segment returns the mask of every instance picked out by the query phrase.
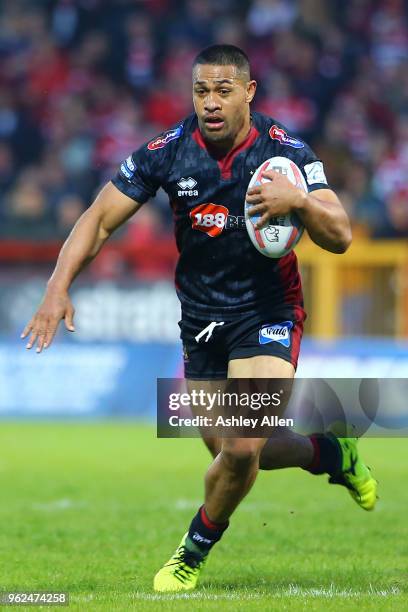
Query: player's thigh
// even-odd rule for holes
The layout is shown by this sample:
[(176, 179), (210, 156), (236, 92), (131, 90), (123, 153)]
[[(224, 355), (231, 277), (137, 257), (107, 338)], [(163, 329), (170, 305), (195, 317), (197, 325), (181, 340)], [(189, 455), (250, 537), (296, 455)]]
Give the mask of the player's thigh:
[[(292, 363), (282, 358), (269, 355), (256, 355), (256, 356), (245, 358), (233, 359), (229, 361), (228, 375), (229, 379), (241, 379), (239, 384), (247, 386), (247, 392), (251, 395), (253, 399), (257, 399), (265, 394), (271, 396), (278, 393), (281, 399), (278, 404), (272, 403), (263, 407), (263, 415), (271, 417), (279, 418), (283, 417), (291, 395), (295, 369)], [(252, 411), (248, 410), (245, 416), (249, 417), (253, 416)], [(284, 383), (282, 379), (286, 379)]]
[(257, 355), (252, 357), (233, 359), (230, 360), (228, 366), (228, 378), (293, 378), (295, 374), (295, 369), (291, 362), (276, 356), (266, 355)]

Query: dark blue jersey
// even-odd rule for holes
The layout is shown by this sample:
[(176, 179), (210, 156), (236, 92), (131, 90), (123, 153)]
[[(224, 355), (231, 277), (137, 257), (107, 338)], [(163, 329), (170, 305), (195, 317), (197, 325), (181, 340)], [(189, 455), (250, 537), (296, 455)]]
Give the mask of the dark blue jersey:
[(240, 313), (283, 311), (287, 305), (302, 307), (302, 293), (296, 258), (294, 251), (279, 259), (271, 259), (259, 253), (252, 244), (246, 230), (244, 216), (245, 195), (252, 174), (264, 160), (276, 156), (284, 156), (294, 161), (301, 169), (311, 191), (327, 187), (322, 164), (305, 142), (287, 134), (285, 127), (270, 118), (254, 111), (250, 131), (246, 139), (222, 158), (207, 148), (199, 129), (196, 115), (191, 115), (174, 128), (165, 132), (136, 151), (125, 160), (112, 182), (122, 192), (139, 202), (144, 203), (161, 187), (167, 192), (174, 215), (176, 243), (180, 254), (176, 272), (176, 287), (184, 312), (194, 316), (216, 319)]

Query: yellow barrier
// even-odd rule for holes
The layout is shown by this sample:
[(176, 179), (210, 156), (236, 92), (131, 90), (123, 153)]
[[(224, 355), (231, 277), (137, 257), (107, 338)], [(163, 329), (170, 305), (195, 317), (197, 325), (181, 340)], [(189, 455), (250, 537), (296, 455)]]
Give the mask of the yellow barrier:
[(354, 335), (393, 336), (403, 338), (408, 338), (408, 241), (372, 241), (368, 239), (356, 239), (345, 254), (337, 255), (326, 252), (314, 245), (306, 235), (296, 249), (302, 273), (305, 298), (305, 307), (308, 312), (307, 331), (314, 336), (327, 339)]

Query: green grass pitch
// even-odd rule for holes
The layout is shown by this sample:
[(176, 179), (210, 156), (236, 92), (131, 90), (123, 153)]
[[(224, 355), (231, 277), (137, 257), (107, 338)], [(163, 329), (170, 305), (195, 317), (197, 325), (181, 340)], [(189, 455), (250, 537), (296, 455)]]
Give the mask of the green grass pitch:
[(250, 494), (232, 518), (230, 530), (212, 552), (198, 591), (183, 595), (160, 595), (152, 593), (152, 576), (174, 550), (202, 499), (203, 474), (210, 459), (200, 440), (156, 440), (154, 427), (127, 423), (18, 423), (2, 423), (0, 437), (0, 556), (0, 590), (67, 590), (71, 596), (70, 610), (251, 610), (408, 610), (407, 453), (407, 439), (365, 439), (360, 442), (362, 452), (380, 482), (380, 503), (375, 513), (366, 513), (356, 506), (345, 489), (327, 484), (326, 477), (315, 477), (296, 469), (262, 473)]

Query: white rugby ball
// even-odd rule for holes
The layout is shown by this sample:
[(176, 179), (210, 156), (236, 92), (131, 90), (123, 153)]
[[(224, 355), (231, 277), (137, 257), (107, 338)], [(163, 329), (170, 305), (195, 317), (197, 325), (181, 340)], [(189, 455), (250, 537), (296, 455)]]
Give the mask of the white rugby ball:
[[(304, 227), (299, 218), (295, 213), (271, 218), (269, 225), (261, 229), (255, 229), (255, 223), (260, 219), (261, 215), (249, 216), (248, 211), (253, 205), (245, 201), (245, 216), (246, 226), (250, 239), (257, 250), (264, 255), (271, 258), (279, 258), (289, 253), (296, 245), (299, 241), (303, 233)], [(308, 193), (307, 183), (299, 167), (292, 161), (285, 157), (277, 156), (267, 160), (260, 165), (253, 175), (248, 187), (248, 189), (271, 180), (263, 175), (267, 170), (273, 170), (282, 174), (287, 177), (290, 182), (298, 188)]]

